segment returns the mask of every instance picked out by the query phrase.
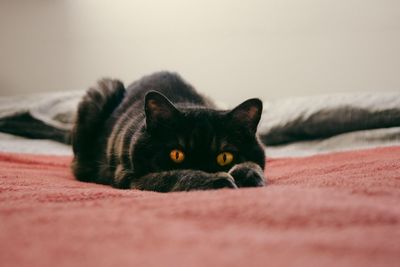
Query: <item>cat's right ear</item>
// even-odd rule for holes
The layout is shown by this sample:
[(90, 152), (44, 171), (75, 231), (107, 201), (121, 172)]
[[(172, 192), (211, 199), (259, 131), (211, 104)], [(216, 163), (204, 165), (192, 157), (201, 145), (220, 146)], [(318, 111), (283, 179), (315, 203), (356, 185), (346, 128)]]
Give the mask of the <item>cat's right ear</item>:
[(229, 114), (236, 125), (240, 125), (248, 129), (253, 133), (256, 134), (258, 124), (262, 115), (263, 105), (261, 100), (257, 98), (247, 100), (232, 110)]
[(174, 105), (162, 94), (156, 91), (151, 91), (146, 94), (145, 99), (145, 103), (146, 125), (148, 129), (150, 129), (155, 127), (159, 125), (168, 125), (169, 120), (170, 121), (180, 113)]

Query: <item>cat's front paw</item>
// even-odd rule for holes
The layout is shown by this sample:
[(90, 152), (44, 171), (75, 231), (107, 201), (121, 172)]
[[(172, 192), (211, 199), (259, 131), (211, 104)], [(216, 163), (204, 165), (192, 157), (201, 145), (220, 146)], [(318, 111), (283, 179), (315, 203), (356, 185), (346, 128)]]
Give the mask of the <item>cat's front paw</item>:
[(265, 186), (265, 180), (264, 173), (260, 166), (252, 162), (246, 162), (234, 166), (229, 172), (229, 173), (235, 180), (236, 185), (239, 187), (258, 187)]
[(235, 189), (239, 187), (235, 184), (235, 181), (233, 177), (229, 174), (225, 172), (217, 172), (219, 173), (215, 173), (208, 183), (208, 189), (215, 189), (230, 188)]
[(225, 172), (211, 173), (207, 173), (202, 171), (190, 170), (183, 170), (175, 173), (175, 179), (167, 179), (170, 180), (177, 180), (176, 184), (172, 188), (170, 191), (182, 191), (203, 190), (218, 189), (227, 188), (234, 189), (238, 188), (233, 177), (229, 174)]

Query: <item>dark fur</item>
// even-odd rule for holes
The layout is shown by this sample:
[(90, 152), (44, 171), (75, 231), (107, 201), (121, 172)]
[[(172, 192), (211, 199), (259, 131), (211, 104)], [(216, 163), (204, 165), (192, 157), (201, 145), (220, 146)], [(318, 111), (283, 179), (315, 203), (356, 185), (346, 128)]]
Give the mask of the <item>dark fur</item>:
[[(265, 182), (263, 172), (265, 161), (264, 150), (255, 134), (262, 110), (262, 102), (256, 98), (246, 101), (231, 111), (218, 111), (212, 102), (199, 94), (176, 74), (161, 72), (143, 78), (135, 82), (125, 90), (123, 84), (117, 80), (103, 79), (94, 87), (89, 89), (79, 105), (76, 121), (72, 134), (74, 157), (72, 169), (77, 179), (83, 181), (109, 184), (119, 188), (131, 188), (164, 192), (190, 190), (263, 186)], [(224, 151), (231, 152), (234, 156), (234, 162), (224, 167), (219, 166), (216, 161), (217, 154)], [(174, 149), (179, 149), (185, 152), (185, 159), (180, 165), (170, 160), (169, 152)]]

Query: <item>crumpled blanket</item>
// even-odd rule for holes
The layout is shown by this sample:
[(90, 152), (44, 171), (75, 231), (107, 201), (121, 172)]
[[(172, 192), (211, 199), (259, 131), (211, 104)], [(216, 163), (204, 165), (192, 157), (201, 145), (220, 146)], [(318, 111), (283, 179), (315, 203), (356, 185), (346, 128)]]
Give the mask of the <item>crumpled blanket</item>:
[(380, 93), (347, 93), (294, 98), (285, 99), (266, 103), (263, 113), (263, 119), (260, 125), (259, 130), (262, 141), (267, 145), (279, 145), (294, 142), (327, 138), (336, 135), (356, 131), (384, 128), (395, 127), (400, 126), (400, 92), (384, 92)]
[(46, 93), (14, 96), (0, 97), (0, 132), (8, 133), (35, 139), (49, 139), (64, 143), (70, 143), (70, 132), (78, 104), (85, 91), (71, 91), (69, 92), (64, 92)]

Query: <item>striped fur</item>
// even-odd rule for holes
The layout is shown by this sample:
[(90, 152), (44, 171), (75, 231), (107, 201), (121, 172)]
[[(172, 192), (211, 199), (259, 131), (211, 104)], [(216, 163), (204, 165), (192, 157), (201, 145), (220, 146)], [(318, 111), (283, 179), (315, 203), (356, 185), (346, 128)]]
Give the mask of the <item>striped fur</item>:
[[(210, 100), (197, 93), (194, 88), (185, 82), (176, 73), (160, 72), (145, 77), (135, 82), (125, 89), (122, 83), (116, 80), (108, 79), (100, 80), (95, 87), (89, 89), (79, 105), (76, 120), (72, 134), (74, 157), (72, 168), (77, 180), (107, 184), (119, 188), (129, 188), (167, 192), (172, 191), (243, 187), (248, 186), (261, 186), (265, 184), (263, 173), (265, 158), (262, 146), (256, 136), (256, 129), (261, 116), (262, 104), (260, 100), (254, 99), (246, 101), (231, 111), (218, 111)], [(219, 166), (216, 161), (216, 156), (224, 150), (234, 154), (234, 163), (223, 167)], [(185, 161), (180, 164), (170, 161), (169, 152), (173, 149), (180, 149), (186, 154)]]

